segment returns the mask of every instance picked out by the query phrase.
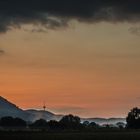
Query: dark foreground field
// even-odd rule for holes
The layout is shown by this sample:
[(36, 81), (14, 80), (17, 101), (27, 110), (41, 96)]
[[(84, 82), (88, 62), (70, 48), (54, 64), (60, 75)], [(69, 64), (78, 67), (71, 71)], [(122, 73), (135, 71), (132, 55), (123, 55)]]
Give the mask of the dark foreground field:
[(61, 132), (57, 133), (45, 132), (0, 132), (0, 140), (140, 140), (140, 131), (129, 131), (117, 132), (119, 131), (113, 132), (109, 131), (107, 132), (91, 132), (87, 133), (81, 132)]

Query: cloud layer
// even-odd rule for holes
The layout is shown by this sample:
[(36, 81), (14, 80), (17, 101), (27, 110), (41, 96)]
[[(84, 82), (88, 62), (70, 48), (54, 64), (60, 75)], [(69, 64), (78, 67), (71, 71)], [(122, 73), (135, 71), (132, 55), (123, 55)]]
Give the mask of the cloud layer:
[(72, 19), (76, 19), (80, 22), (84, 22), (91, 23), (104, 21), (113, 22), (139, 22), (140, 20), (140, 1), (138, 0), (1, 0), (0, 3), (0, 32), (5, 32), (11, 28), (12, 27), (20, 27), (20, 25), (25, 24), (29, 24), (42, 25), (46, 28), (52, 28), (54, 29), (58, 27), (62, 27), (67, 26), (68, 22)]

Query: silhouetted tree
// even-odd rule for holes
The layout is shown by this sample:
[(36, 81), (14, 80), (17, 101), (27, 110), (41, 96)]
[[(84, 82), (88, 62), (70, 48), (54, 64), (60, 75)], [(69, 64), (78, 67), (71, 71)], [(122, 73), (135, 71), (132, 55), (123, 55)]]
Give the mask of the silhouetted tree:
[(23, 120), (19, 118), (8, 117), (5, 117), (1, 118), (0, 122), (0, 126), (5, 127), (26, 127), (26, 121)]
[(118, 122), (117, 124), (116, 122), (116, 126), (118, 126), (118, 128), (123, 129), (121, 128), (125, 128), (126, 124), (122, 122)]
[(0, 126), (5, 127), (10, 127), (14, 125), (14, 122), (12, 117), (6, 116), (8, 117), (5, 117), (1, 118), (0, 122)]
[(88, 121), (84, 121), (83, 124), (84, 127), (89, 127), (87, 126), (91, 123)]
[(47, 124), (46, 120), (42, 119), (38, 119), (40, 120), (37, 120), (29, 126), (32, 128), (47, 128)]
[(77, 116), (69, 115), (64, 116), (60, 121), (60, 124), (63, 129), (79, 129), (81, 127), (80, 118)]
[(20, 118), (15, 118), (14, 121), (15, 126), (18, 127), (26, 127), (27, 123), (26, 125), (26, 121), (25, 121)]
[(92, 122), (87, 126), (90, 128), (94, 128), (92, 129), (99, 128), (99, 125), (94, 122)]
[(53, 130), (60, 129), (61, 129), (60, 124), (60, 123), (54, 120), (50, 120), (47, 124), (48, 124), (49, 129)]
[(136, 106), (136, 108), (133, 108), (128, 114), (127, 119), (126, 117), (127, 124), (127, 128), (131, 128), (138, 129), (140, 128), (140, 108), (139, 110)]

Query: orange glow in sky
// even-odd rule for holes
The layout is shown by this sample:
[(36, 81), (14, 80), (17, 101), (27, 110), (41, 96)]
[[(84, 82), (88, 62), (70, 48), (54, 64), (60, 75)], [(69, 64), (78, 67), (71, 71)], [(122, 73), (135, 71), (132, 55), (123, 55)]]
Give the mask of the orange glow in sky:
[(124, 23), (116, 25), (113, 24), (103, 23), (92, 25), (81, 24), (77, 23), (74, 28), (63, 30), (53, 31), (51, 30), (46, 33), (31, 33), (16, 29), (0, 36), (0, 49), (4, 50), (4, 54), (0, 56), (0, 95), (15, 103), (23, 109), (32, 108), (42, 109), (43, 102), (45, 101), (48, 109), (49, 110), (59, 114), (67, 114), (71, 113), (85, 117), (124, 117), (131, 108), (139, 105), (140, 95), (139, 97), (140, 89), (139, 83), (140, 81), (140, 73), (139, 75), (140, 68), (139, 64), (140, 60), (140, 50), (139, 46), (140, 42), (139, 37), (133, 35), (128, 32), (130, 25)]

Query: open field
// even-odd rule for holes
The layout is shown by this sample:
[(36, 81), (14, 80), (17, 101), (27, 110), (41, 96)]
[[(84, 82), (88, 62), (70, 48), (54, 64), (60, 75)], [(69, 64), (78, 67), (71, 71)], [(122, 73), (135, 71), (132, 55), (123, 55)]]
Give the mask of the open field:
[(56, 132), (58, 133), (50, 132), (0, 132), (0, 139), (5, 140), (38, 140), (140, 140), (140, 131), (115, 131), (108, 131), (106, 132)]

